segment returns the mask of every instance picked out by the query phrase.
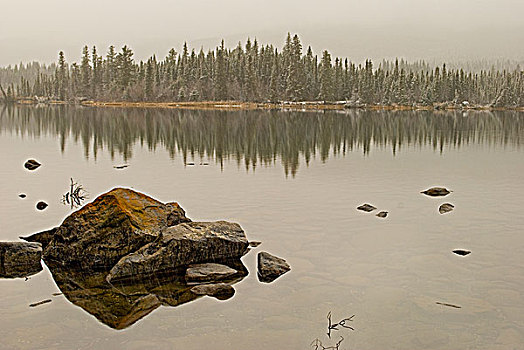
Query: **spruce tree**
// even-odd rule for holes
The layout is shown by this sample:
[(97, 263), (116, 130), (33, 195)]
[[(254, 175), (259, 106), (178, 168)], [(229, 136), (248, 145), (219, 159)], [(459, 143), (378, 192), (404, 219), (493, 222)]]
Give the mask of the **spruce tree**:
[(116, 61), (118, 84), (119, 87), (122, 92), (126, 93), (126, 90), (133, 81), (134, 77), (134, 70), (135, 70), (132, 59), (133, 54), (132, 50), (125, 45), (122, 48), (120, 53), (116, 56)]
[(89, 50), (87, 45), (83, 47), (81, 65), (80, 64), (81, 80), (81, 85), (80, 92), (82, 96), (87, 97), (90, 95), (91, 89), (91, 67), (90, 63)]
[(304, 68), (302, 60), (302, 46), (299, 37), (295, 34), (287, 49), (287, 56), (288, 54), (287, 63), (288, 65), (286, 71), (287, 74), (286, 79), (286, 99), (293, 101), (298, 101), (304, 99), (304, 91), (305, 79)]
[(68, 79), (68, 75), (67, 66), (64, 54), (62, 50), (59, 53), (58, 63), (55, 75), (55, 82), (56, 80), (55, 88), (56, 86), (55, 92), (60, 100), (66, 100), (67, 96), (68, 84), (69, 84)]
[(320, 93), (319, 98), (324, 101), (333, 101), (334, 97), (333, 90), (333, 74), (331, 60), (331, 56), (326, 49), (323, 53), (320, 65)]

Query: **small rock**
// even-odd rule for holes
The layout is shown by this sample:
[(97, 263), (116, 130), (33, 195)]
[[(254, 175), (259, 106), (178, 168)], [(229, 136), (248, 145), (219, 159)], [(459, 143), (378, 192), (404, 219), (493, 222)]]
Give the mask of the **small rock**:
[(254, 248), (259, 246), (262, 242), (256, 241), (250, 241), (249, 243), (249, 247), (253, 247)]
[(200, 163), (201, 166), (207, 166), (210, 164), (208, 163)]
[(27, 195), (23, 193), (22, 193), (18, 195), (21, 199), (22, 197), (22, 199), (27, 197)]
[(118, 170), (126, 168), (130, 165), (124, 164), (126, 165), (113, 166), (113, 168), (118, 169), (120, 169)]
[(469, 255), (471, 252), (471, 251), (459, 249), (455, 250), (452, 251), (452, 252), (458, 255), (463, 256)]
[(191, 292), (198, 295), (206, 295), (214, 297), (220, 300), (225, 300), (231, 298), (235, 293), (234, 288), (230, 285), (223, 283), (219, 283), (215, 284), (198, 285), (191, 288)]
[(188, 166), (193, 166), (196, 164), (194, 162), (190, 162), (185, 164)]
[(238, 271), (229, 267), (225, 265), (214, 263), (206, 263), (200, 264), (190, 265), (186, 271), (185, 279), (187, 283), (202, 282), (206, 282), (222, 280), (232, 276), (238, 273)]
[(358, 207), (357, 206), (357, 210), (365, 211), (366, 212), (370, 212), (376, 210), (377, 208), (369, 204), (364, 204)]
[(28, 305), (31, 307), (41, 306), (40, 305), (52, 302), (52, 300), (51, 299), (48, 299), (35, 303)]
[(272, 282), (279, 277), (284, 274), (290, 271), (290, 267), (284, 259), (274, 256), (266, 252), (260, 252), (258, 255), (258, 265), (257, 270), (258, 274), (258, 278), (260, 282), (268, 283)]
[(429, 196), (445, 196), (452, 192), (446, 189), (447, 188), (438, 187), (434, 187), (432, 188), (431, 188), (421, 192), (422, 193)]
[(32, 159), (25, 161), (24, 167), (29, 170), (35, 170), (42, 165), (37, 161), (33, 159)]
[(386, 218), (388, 214), (388, 212), (386, 211), (382, 211), (377, 214), (376, 215), (377, 217), (382, 218)]
[(449, 212), (453, 210), (455, 206), (449, 203), (443, 203), (439, 208), (439, 212), (440, 214), (444, 214)]
[(48, 206), (48, 204), (42, 201), (41, 201), (37, 203), (36, 208), (39, 210), (43, 210), (47, 208)]

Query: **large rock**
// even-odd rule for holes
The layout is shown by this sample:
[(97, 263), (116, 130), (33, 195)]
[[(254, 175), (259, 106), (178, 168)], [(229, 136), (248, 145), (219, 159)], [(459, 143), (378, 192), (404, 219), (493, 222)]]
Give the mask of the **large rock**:
[(132, 278), (138, 275), (146, 275), (168, 273), (174, 272), (193, 264), (208, 262), (221, 262), (228, 259), (238, 259), (247, 252), (248, 241), (243, 230), (238, 224), (221, 221), (216, 222), (195, 222), (179, 224), (165, 229), (157, 240), (144, 246), (135, 252), (123, 257), (111, 270), (107, 278), (110, 281)]
[(92, 202), (67, 217), (59, 227), (24, 238), (29, 241), (41, 242), (44, 246), (44, 260), (54, 261), (64, 265), (77, 265), (85, 268), (100, 267), (111, 267), (122, 257), (159, 238), (161, 231), (171, 226), (190, 221), (185, 215), (184, 210), (176, 203), (162, 203), (148, 196), (130, 189), (116, 188), (99, 196)]
[(0, 277), (7, 278), (27, 277), (41, 271), (43, 269), (40, 261), (42, 256), (42, 246), (38, 243), (14, 242), (0, 242)]
[(258, 274), (258, 278), (260, 282), (268, 283), (272, 282), (279, 277), (284, 274), (290, 271), (290, 267), (284, 259), (277, 257), (266, 252), (260, 252), (258, 255), (258, 265), (257, 270)]

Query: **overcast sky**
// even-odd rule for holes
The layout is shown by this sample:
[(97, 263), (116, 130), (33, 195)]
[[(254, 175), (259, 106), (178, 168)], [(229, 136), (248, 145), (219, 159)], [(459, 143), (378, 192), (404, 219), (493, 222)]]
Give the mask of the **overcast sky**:
[(225, 37), (227, 46), (235, 46), (239, 40), (244, 41), (247, 36), (256, 37), (263, 43), (271, 42), (281, 48), (287, 32), (298, 33), (305, 45), (311, 45), (317, 53), (326, 48), (335, 55), (348, 57), (354, 61), (399, 57), (410, 59), (449, 60), (507, 58), (517, 60), (524, 60), (524, 0), (281, 0), (194, 0), (186, 1), (150, 0), (145, 1), (123, 0), (0, 0), (0, 66), (35, 60), (48, 63), (56, 61), (58, 50), (64, 50), (68, 61), (77, 61), (83, 45), (96, 45), (103, 54), (112, 43), (119, 48), (124, 44), (130, 45), (135, 52), (135, 59), (144, 59), (154, 53), (163, 58), (172, 46), (178, 51), (185, 39), (191, 47), (215, 47)]

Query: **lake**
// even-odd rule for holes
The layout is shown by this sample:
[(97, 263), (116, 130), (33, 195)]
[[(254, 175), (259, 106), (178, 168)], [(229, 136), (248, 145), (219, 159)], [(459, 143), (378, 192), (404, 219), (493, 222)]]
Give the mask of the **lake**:
[[(194, 221), (226, 220), (240, 223), (249, 239), (263, 242), (241, 259), (250, 274), (234, 285), (236, 294), (225, 302), (207, 296), (175, 306), (163, 306), (143, 312), (123, 329), (112, 328), (108, 305), (118, 314), (120, 304), (93, 296), (74, 298), (62, 288), (83, 289), (73, 278), (53, 276), (48, 267), (27, 279), (0, 279), (0, 349), (315, 349), (314, 340), (344, 349), (518, 349), (524, 342), (524, 113), (508, 112), (396, 112), (200, 111), (64, 107), (0, 107), (0, 223), (0, 241), (11, 241), (58, 225), (74, 210), (60, 202), (72, 177), (89, 192), (89, 201), (117, 186), (129, 187), (165, 202), (177, 201)], [(292, 270), (270, 284), (257, 281), (256, 255), (263, 250), (287, 260)], [(419, 192), (438, 185), (454, 191), (446, 197), (428, 197)], [(327, 338), (329, 311), (334, 323), (355, 315), (347, 324), (355, 330), (338, 326)], [(43, 165), (35, 171), (24, 170), (24, 161), (34, 158)], [(379, 209), (369, 214), (355, 209), (366, 202)], [(454, 211), (439, 215), (440, 204), (453, 203)], [(50, 206), (41, 212), (34, 206), (42, 199)], [(472, 252), (464, 257), (451, 252), (458, 248)], [(53, 301), (35, 308), (28, 305), (46, 299)], [(390, 212), (385, 219), (374, 216), (381, 209)], [(136, 301), (119, 295), (126, 307)]]

